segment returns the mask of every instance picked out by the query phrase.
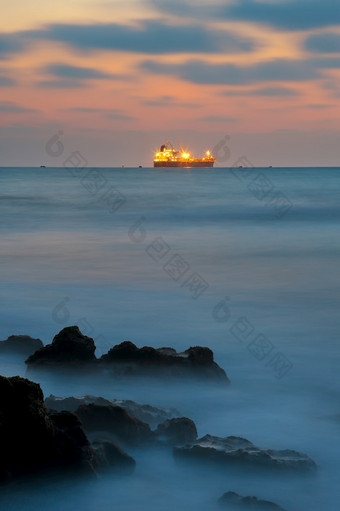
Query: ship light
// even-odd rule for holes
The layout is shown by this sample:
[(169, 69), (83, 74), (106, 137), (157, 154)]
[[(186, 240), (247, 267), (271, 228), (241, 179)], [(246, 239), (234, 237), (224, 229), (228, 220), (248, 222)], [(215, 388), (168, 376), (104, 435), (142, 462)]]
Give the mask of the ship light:
[(210, 156), (211, 152), (210, 154), (210, 150), (207, 150), (206, 153), (207, 156)]

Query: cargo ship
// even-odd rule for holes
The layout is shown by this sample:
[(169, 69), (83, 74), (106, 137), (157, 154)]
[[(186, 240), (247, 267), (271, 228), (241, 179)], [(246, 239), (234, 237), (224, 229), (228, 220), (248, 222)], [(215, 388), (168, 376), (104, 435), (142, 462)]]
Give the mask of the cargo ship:
[(180, 143), (181, 151), (175, 150), (173, 146), (167, 141), (161, 146), (159, 151), (155, 153), (153, 162), (155, 167), (180, 167), (184, 168), (199, 167), (213, 167), (214, 163), (217, 159), (212, 156), (210, 150), (206, 151), (205, 156), (201, 158), (196, 158), (192, 157), (190, 153), (184, 150)]

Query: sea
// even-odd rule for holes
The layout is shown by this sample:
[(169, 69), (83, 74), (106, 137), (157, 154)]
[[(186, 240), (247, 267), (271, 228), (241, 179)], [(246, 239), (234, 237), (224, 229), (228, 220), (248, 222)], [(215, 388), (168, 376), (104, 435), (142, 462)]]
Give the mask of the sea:
[[(247, 165), (214, 169), (87, 168), (73, 162), (62, 168), (0, 168), (0, 219), (1, 303), (0, 340), (17, 333), (39, 338), (47, 345), (63, 327), (77, 324), (82, 332), (95, 340), (97, 357), (126, 339), (140, 346), (173, 347), (179, 351), (198, 345), (213, 349), (215, 361), (224, 368), (232, 384), (225, 386), (156, 381), (131, 384), (116, 381), (104, 386), (95, 381), (50, 377), (32, 377), (43, 389), (45, 396), (98, 395), (109, 398), (131, 399), (144, 404), (173, 408), (195, 421), (199, 435), (241, 436), (264, 448), (294, 449), (308, 454), (318, 465), (317, 474), (305, 476), (262, 475), (256, 471), (242, 475), (206, 465), (182, 466), (176, 462), (170, 449), (130, 451), (137, 463), (133, 476), (105, 474), (94, 482), (69, 481), (33, 485), (2, 497), (2, 509), (14, 511), (61, 510), (104, 511), (215, 510), (220, 496), (228, 491), (275, 502), (287, 511), (339, 511), (340, 501), (340, 313), (340, 170), (336, 168), (255, 168)], [(28, 376), (23, 360), (1, 356), (0, 374)]]

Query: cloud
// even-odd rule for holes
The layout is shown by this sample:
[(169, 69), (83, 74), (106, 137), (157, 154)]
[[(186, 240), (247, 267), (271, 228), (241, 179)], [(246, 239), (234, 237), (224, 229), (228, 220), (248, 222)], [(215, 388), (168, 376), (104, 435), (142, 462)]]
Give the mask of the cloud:
[(272, 25), (278, 28), (290, 30), (299, 30), (336, 25), (340, 23), (340, 10), (338, 0), (284, 0), (269, 3), (267, 0), (239, 0), (231, 5), (221, 8), (220, 15), (230, 20), (236, 20), (262, 23)]
[(310, 60), (310, 62), (314, 67), (319, 68), (328, 69), (326, 68), (332, 69), (336, 69), (340, 68), (340, 57), (318, 57), (320, 58), (315, 58)]
[(327, 104), (310, 104), (306, 105), (302, 105), (301, 107), (313, 109), (324, 109), (333, 107), (333, 105)]
[(66, 89), (83, 88), (88, 87), (88, 83), (77, 80), (67, 79), (65, 80), (45, 80), (37, 82), (36, 84), (39, 88), (50, 89)]
[(120, 109), (104, 109), (100, 108), (82, 107), (73, 107), (64, 111), (71, 112), (89, 114), (98, 114), (105, 118), (117, 120), (134, 120), (135, 118), (131, 116), (126, 114)]
[(73, 66), (60, 63), (53, 63), (55, 64), (50, 64), (42, 68), (43, 73), (46, 73), (58, 79), (47, 80), (43, 80), (37, 83), (38, 87), (49, 89), (52, 88), (67, 88), (71, 89), (76, 88), (83, 88), (88, 86), (87, 80), (100, 79), (110, 79), (121, 78), (121, 77), (97, 70), (93, 68)]
[(74, 66), (63, 64), (51, 64), (45, 67), (43, 71), (47, 73), (63, 79), (101, 79), (112, 78), (112, 75), (97, 70), (92, 68)]
[(197, 3), (191, 0), (149, 0), (149, 2), (156, 11), (164, 15), (175, 14), (181, 16), (190, 17), (195, 20), (220, 20), (253, 22), (275, 26), (280, 29), (295, 30), (301, 30), (335, 25), (340, 23), (340, 11), (337, 0), (240, 0), (206, 1)]
[(312, 51), (320, 53), (340, 53), (340, 34), (319, 34), (317, 35), (313, 35), (306, 39), (306, 49)]
[(210, 116), (205, 116), (198, 119), (200, 121), (205, 122), (222, 123), (226, 123), (235, 122), (236, 120), (235, 118), (222, 116), (214, 115), (208, 115)]
[(9, 101), (3, 101), (5, 102), (0, 102), (0, 112), (7, 113), (35, 113), (39, 111), (37, 110), (23, 107), (13, 102)]
[(42, 39), (63, 42), (81, 51), (101, 50), (113, 50), (155, 54), (188, 53), (213, 53), (217, 52), (232, 53), (251, 50), (254, 44), (249, 38), (238, 37), (224, 30), (211, 30), (202, 24), (172, 25), (166, 24), (160, 21), (146, 20), (137, 27), (124, 25), (115, 23), (79, 25), (75, 24), (53, 24), (42, 30), (25, 31), (25, 36), (32, 39)]
[(251, 91), (251, 94), (257, 96), (291, 96), (299, 94), (299, 92), (295, 90), (290, 88), (280, 87), (265, 87), (263, 88), (262, 88)]
[(191, 17), (199, 15), (200, 18), (208, 19), (211, 14), (213, 9), (216, 8), (216, 2), (213, 0), (205, 0), (205, 3), (200, 0), (198, 3), (197, 0), (149, 0), (148, 2), (151, 7), (155, 11), (160, 14), (170, 14), (180, 16), (181, 18), (186, 17)]
[(8, 77), (2, 76), (0, 76), (0, 87), (10, 87), (15, 85), (15, 81), (12, 79)]
[(96, 113), (102, 113), (107, 111), (107, 110), (100, 108), (82, 107), (72, 107), (64, 110), (68, 112), (85, 113), (91, 113), (89, 114)]
[(147, 106), (163, 107), (172, 106), (176, 103), (176, 99), (172, 96), (164, 95), (154, 99), (149, 99), (143, 100), (143, 104)]
[(328, 91), (330, 91), (333, 97), (339, 98), (340, 96), (340, 89), (338, 80), (334, 79), (330, 79), (330, 80), (325, 82), (324, 84), (324, 88)]
[(110, 119), (116, 120), (129, 121), (135, 120), (136, 118), (129, 115), (125, 114), (118, 110), (114, 111), (110, 111), (104, 116)]
[(324, 110), (335, 107), (333, 106), (335, 105), (327, 104), (293, 104), (291, 105), (279, 106), (275, 108), (266, 108), (267, 111), (274, 112), (285, 112), (289, 111), (306, 110)]
[(173, 96), (165, 95), (152, 99), (146, 99), (142, 101), (143, 104), (150, 107), (173, 107), (192, 108), (196, 108), (201, 105), (195, 103), (183, 102), (176, 100), (178, 99)]
[(6, 59), (13, 53), (17, 53), (21, 51), (23, 47), (23, 42), (19, 39), (13, 34), (0, 34), (0, 59)]
[(264, 88), (249, 90), (241, 90), (223, 91), (220, 95), (227, 96), (291, 96), (299, 94), (299, 92), (293, 89), (284, 87), (262, 87)]
[[(183, 64), (168, 64), (160, 63), (149, 60), (144, 61), (141, 65), (142, 69), (154, 73), (159, 74), (172, 75), (187, 81), (199, 84), (215, 84), (242, 85), (264, 81), (304, 81), (321, 77), (313, 62), (306, 61), (294, 61), (279, 59), (274, 61), (259, 63), (255, 65), (247, 66), (239, 66), (232, 64), (213, 64), (200, 60), (190, 60)], [(334, 63), (322, 61), (323, 67), (331, 67)]]

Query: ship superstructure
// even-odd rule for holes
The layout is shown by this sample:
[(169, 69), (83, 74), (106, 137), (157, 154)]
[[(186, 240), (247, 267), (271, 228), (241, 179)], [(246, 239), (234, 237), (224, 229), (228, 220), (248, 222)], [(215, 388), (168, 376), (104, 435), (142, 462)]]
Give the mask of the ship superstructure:
[(217, 160), (211, 154), (210, 150), (207, 150), (204, 157), (200, 158), (196, 158), (192, 157), (190, 153), (184, 150), (180, 143), (181, 150), (175, 150), (172, 144), (167, 141), (161, 146), (159, 151), (155, 153), (154, 158), (154, 167), (213, 167), (214, 163)]

